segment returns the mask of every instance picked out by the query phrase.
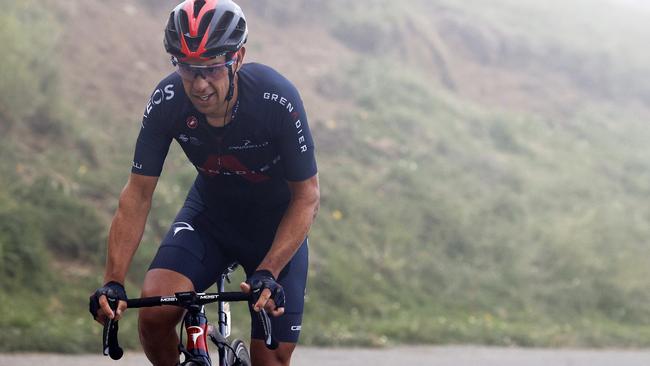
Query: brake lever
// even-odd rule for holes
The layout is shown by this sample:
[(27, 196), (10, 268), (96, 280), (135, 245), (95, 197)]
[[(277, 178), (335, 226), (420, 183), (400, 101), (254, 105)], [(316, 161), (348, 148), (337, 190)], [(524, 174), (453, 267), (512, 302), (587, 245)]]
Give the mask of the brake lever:
[(268, 349), (273, 350), (277, 349), (279, 344), (272, 335), (272, 331), (271, 322), (270, 318), (267, 312), (263, 308), (258, 314), (259, 319), (262, 323), (264, 331), (265, 337), (265, 344)]
[[(113, 319), (108, 319), (104, 325), (103, 334), (103, 352), (104, 356), (110, 356), (111, 359), (115, 360), (119, 360), (123, 355), (123, 349), (119, 346), (118, 337), (118, 321)], [(106, 297), (111, 309), (115, 312), (117, 309), (119, 303), (119, 299)]]

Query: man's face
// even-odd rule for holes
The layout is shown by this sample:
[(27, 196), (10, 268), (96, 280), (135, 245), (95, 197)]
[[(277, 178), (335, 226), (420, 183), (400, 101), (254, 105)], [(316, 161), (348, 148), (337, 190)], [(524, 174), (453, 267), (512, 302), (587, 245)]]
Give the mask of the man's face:
[[(186, 94), (198, 111), (209, 116), (215, 116), (220, 113), (225, 113), (225, 99), (229, 89), (228, 64), (224, 55), (207, 61), (180, 63), (177, 67), (177, 71), (181, 76)], [(242, 53), (239, 52), (234, 56), (232, 65), (233, 71), (236, 71), (238, 66), (241, 62)]]

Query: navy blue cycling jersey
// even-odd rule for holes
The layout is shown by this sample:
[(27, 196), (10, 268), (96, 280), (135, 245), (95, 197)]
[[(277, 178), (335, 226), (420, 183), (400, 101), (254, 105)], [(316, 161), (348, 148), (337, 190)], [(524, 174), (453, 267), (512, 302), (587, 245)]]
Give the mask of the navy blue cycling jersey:
[(257, 209), (278, 208), (288, 203), (290, 196), (287, 181), (302, 181), (315, 175), (317, 171), (314, 153), (314, 145), (301, 99), (296, 89), (288, 80), (271, 68), (260, 64), (250, 63), (243, 66), (238, 73), (238, 97), (235, 104), (231, 121), (224, 127), (217, 128), (208, 124), (206, 117), (195, 108), (185, 93), (180, 75), (173, 73), (161, 81), (151, 96), (144, 113), (141, 130), (136, 145), (132, 173), (150, 176), (159, 176), (172, 139), (177, 141), (199, 173), (194, 184), (205, 205), (214, 207), (227, 216)]

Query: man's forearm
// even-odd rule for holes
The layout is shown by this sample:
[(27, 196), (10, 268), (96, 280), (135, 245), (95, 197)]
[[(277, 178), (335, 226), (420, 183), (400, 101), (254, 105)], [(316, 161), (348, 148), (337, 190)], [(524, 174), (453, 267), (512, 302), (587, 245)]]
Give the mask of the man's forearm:
[(142, 238), (146, 221), (150, 207), (150, 202), (144, 202), (136, 203), (127, 199), (121, 199), (119, 207), (113, 219), (108, 240), (108, 250), (104, 280), (105, 282), (112, 281), (123, 283), (125, 279), (129, 266)]
[(306, 237), (313, 222), (319, 207), (318, 198), (313, 199), (304, 199), (292, 200), (283, 217), (277, 231), (272, 245), (268, 253), (258, 267), (258, 269), (264, 269), (268, 270), (277, 278), (279, 274), (286, 265), (291, 259)]

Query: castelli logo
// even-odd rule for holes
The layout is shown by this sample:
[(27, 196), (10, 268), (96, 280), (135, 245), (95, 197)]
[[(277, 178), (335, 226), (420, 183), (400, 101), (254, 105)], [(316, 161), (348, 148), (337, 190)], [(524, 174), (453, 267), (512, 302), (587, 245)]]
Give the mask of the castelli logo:
[(198, 126), (198, 120), (196, 117), (192, 116), (191, 116), (187, 118), (186, 122), (187, 126), (191, 129), (196, 129)]

